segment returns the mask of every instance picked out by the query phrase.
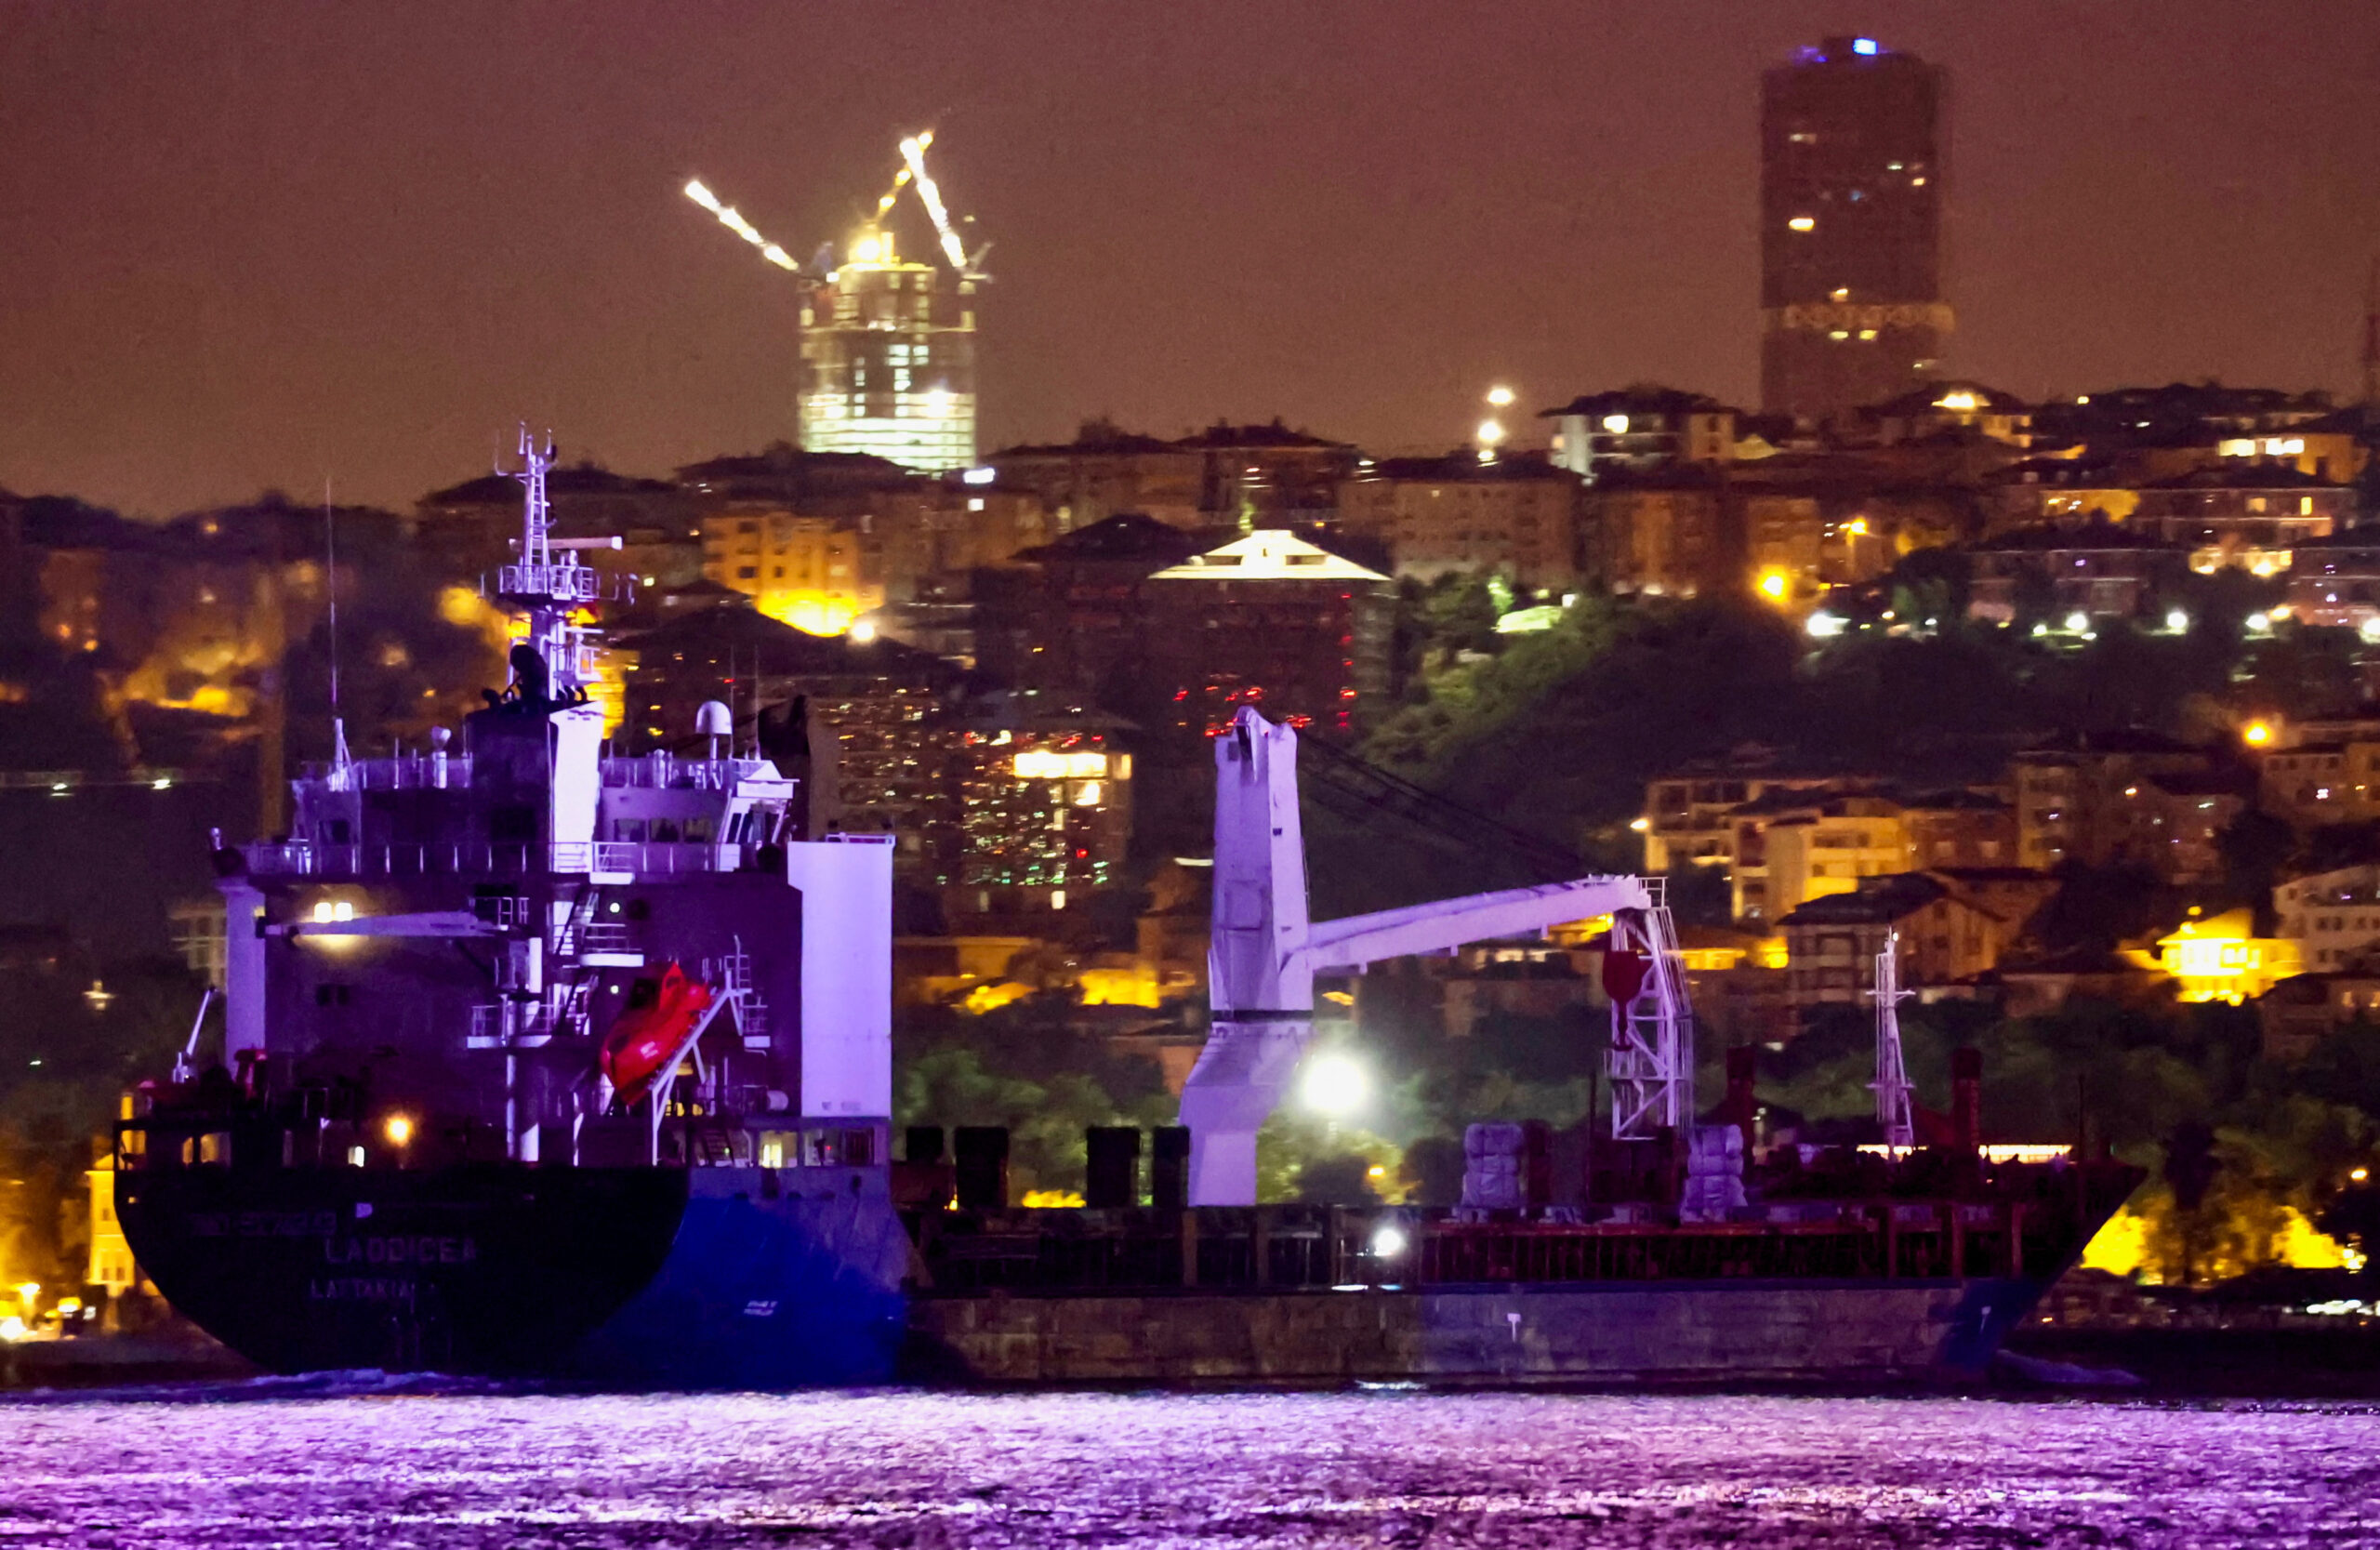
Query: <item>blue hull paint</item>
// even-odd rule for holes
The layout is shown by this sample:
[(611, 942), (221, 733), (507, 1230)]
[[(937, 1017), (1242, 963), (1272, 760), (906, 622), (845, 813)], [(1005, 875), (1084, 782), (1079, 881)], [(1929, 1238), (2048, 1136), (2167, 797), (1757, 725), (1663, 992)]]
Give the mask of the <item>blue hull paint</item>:
[(777, 1195), (760, 1169), (698, 1170), (674, 1241), (657, 1277), (584, 1341), (566, 1365), (570, 1374), (597, 1382), (681, 1387), (785, 1388), (875, 1384), (892, 1379), (906, 1328), (901, 1281), (909, 1265), (909, 1240), (882, 1187), (882, 1174), (855, 1171), (832, 1174), (833, 1187)]

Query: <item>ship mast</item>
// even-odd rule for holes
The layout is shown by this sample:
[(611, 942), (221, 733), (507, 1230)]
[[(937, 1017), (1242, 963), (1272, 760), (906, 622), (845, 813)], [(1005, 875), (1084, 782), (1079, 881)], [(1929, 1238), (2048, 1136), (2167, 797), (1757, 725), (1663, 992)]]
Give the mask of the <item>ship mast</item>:
[(1870, 1085), (1876, 1094), (1877, 1119), (1886, 1146), (1896, 1150), (1908, 1149), (1915, 1144), (1911, 1084), (1907, 1076), (1897, 1011), (1897, 1003), (1914, 994), (1900, 987), (1897, 976), (1897, 933), (1887, 933), (1883, 949), (1876, 957), (1874, 987), (1870, 993), (1876, 1005), (1876, 1037), (1875, 1079)]
[[(523, 423), (517, 449), (524, 463), (519, 470), (499, 470), (524, 485), (524, 501), (519, 561), (500, 568), (497, 590), (500, 599), (529, 615), (528, 644), (543, 666), (543, 684), (522, 682), (520, 656), (515, 655), (515, 685), (526, 698), (577, 699), (593, 676), (590, 628), (575, 621), (580, 609), (600, 600), (601, 587), (597, 571), (577, 563), (575, 550), (586, 545), (553, 542), (547, 477), (555, 458), (549, 431), (541, 448)], [(617, 547), (616, 538), (591, 542)]]

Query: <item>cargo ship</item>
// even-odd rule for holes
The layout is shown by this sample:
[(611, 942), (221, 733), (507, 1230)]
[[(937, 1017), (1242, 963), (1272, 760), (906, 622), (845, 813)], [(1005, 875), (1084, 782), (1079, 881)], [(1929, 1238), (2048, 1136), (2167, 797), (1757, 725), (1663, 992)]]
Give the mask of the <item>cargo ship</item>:
[[(1210, 1036), (1183, 1095), (1182, 1126), (1157, 1132), (1144, 1186), (1136, 1132), (1095, 1133), (1088, 1207), (1012, 1209), (998, 1132), (913, 1130), (893, 1161), (891, 1092), (892, 837), (840, 831), (831, 800), (833, 737), (796, 703), (736, 717), (705, 705), (687, 752), (614, 756), (590, 695), (604, 583), (551, 529), (545, 484), (552, 449), (522, 436), (522, 537), (489, 590), (522, 620), (507, 682), (453, 735), (385, 758), (335, 758), (298, 777), (289, 834), (214, 850), (229, 924), (220, 1059), (186, 1058), (134, 1093), (115, 1131), (116, 1205), (146, 1275), (184, 1316), (271, 1371), (372, 1368), (657, 1386), (773, 1388), (891, 1382), (1179, 1384), (1880, 1382), (1970, 1376), (2139, 1180), (2111, 1161), (1991, 1162), (1964, 1131), (1882, 1158), (1747, 1159), (1748, 1082), (1710, 1122), (1693, 1105), (1692, 1017), (1657, 881), (1597, 877), (1319, 923), (1307, 919), (1293, 731), (1248, 711), (1219, 739)], [(1611, 918), (1610, 1132), (1582, 1147), (1525, 1127), (1474, 1127), (1462, 1205), (1436, 1211), (1257, 1204), (1254, 1139), (1307, 1050), (1316, 975), (1596, 916)]]

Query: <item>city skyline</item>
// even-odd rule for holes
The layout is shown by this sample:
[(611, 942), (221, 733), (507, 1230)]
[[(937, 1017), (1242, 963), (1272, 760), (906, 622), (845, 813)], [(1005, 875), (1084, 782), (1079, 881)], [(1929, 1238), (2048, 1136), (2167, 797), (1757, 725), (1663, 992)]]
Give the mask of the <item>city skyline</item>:
[(1956, 81), (1948, 268), (1961, 319), (1946, 368), (2028, 396), (2184, 378), (2353, 391), (2364, 283), (2380, 216), (2344, 196), (2380, 130), (2339, 113), (2380, 33), (2359, 7), (2296, 7), (2294, 26), (2214, 4), (2133, 14), (2014, 5), (1982, 19), (1883, 3), (1637, 17), (1529, 7), (1459, 20), (1427, 7), (1233, 17), (1221, 10), (1086, 33), (1054, 9), (1004, 13), (998, 23), (899, 7), (801, 25), (764, 10), (721, 8), (697, 32), (631, 7), (409, 12), (403, 22), (248, 6), (194, 20), (126, 7), (34, 12), (11, 57), (0, 116), (23, 152), (0, 182), (31, 239), (0, 260), (7, 343), (29, 389), (0, 425), (0, 484), (161, 514), (280, 488), (397, 504), (467, 474), (496, 429), (525, 414), (615, 468), (650, 470), (792, 436), (796, 297), (767, 266), (739, 262), (676, 191), (701, 171), (798, 249), (833, 237), (877, 194), (886, 135), (936, 126), (943, 176), (998, 238), (985, 306), (982, 446), (1063, 438), (1087, 417), (1173, 435), (1214, 419), (1274, 417), (1386, 452), (1455, 445), (1486, 383), (1509, 379), (1536, 405), (1649, 377), (1748, 406), (1756, 402), (1759, 73), (1826, 34), (1859, 33), (1945, 67)]

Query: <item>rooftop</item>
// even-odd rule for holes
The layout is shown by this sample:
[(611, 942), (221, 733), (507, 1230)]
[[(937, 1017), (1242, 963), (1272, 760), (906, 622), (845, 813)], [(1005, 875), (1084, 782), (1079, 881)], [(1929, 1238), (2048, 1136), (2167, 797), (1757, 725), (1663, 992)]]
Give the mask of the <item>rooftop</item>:
[(1284, 530), (1261, 530), (1156, 573), (1151, 580), (1243, 581), (1274, 580), (1386, 582), (1389, 577), (1349, 561)]
[[(673, 486), (665, 481), (616, 473), (587, 460), (573, 466), (556, 466), (548, 474), (549, 497), (555, 500), (608, 496), (650, 497), (671, 493)], [(522, 485), (519, 480), (507, 473), (492, 472), (423, 496), (419, 504), (426, 507), (502, 507), (518, 512), (522, 503)]]
[(771, 619), (748, 607), (708, 607), (613, 643), (617, 649), (637, 653), (641, 665), (656, 661), (662, 653), (699, 653), (707, 659), (721, 652), (751, 653), (766, 673), (833, 675), (902, 673), (937, 678), (952, 671), (942, 658), (881, 636), (864, 643), (847, 636), (817, 636)]
[(1739, 414), (1738, 410), (1708, 395), (1650, 382), (1640, 382), (1615, 390), (1580, 396), (1561, 406), (1538, 411), (1538, 417), (1578, 416), (1595, 417), (1615, 414), (1654, 416)]
[(2262, 460), (2233, 460), (2228, 466), (2197, 470), (2177, 476), (2145, 483), (2137, 487), (2145, 491), (2237, 490), (2345, 490), (2350, 486), (2314, 475), (2307, 474), (2286, 463)]
[(2075, 525), (2043, 523), (2017, 529), (1968, 545), (1970, 551), (1979, 553), (2094, 550), (2170, 550), (2182, 553), (2183, 546), (2170, 544), (2149, 533), (2119, 524), (2096, 514), (2092, 519)]
[(1288, 428), (1278, 417), (1268, 424), (1230, 425), (1221, 420), (1202, 431), (1170, 444), (1183, 450), (1302, 450), (1321, 452), (1353, 452), (1353, 446)]
[(1153, 454), (1176, 450), (1175, 444), (1155, 437), (1125, 431), (1104, 418), (1083, 421), (1074, 441), (1067, 443), (1013, 444), (987, 455), (986, 462), (1018, 458)]
[(1362, 477), (1398, 481), (1456, 483), (1507, 483), (1529, 481), (1578, 482), (1578, 475), (1555, 465), (1540, 453), (1506, 453), (1485, 462), (1473, 448), (1458, 448), (1443, 457), (1395, 457), (1380, 459), (1363, 472)]
[(1159, 566), (1178, 563), (1224, 537), (1223, 531), (1197, 532), (1175, 527), (1145, 513), (1127, 511), (1065, 534), (1049, 543), (1020, 551), (1013, 559), (1035, 563), (1147, 563)]
[(2294, 539), (2292, 543), (2292, 551), (2335, 550), (2380, 550), (2380, 523), (2364, 523), (2346, 527), (2325, 536)]
[(726, 456), (680, 467), (675, 471), (679, 484), (707, 492), (730, 494), (742, 490), (757, 495), (786, 497), (824, 488), (894, 486), (917, 482), (922, 477), (885, 458), (865, 454), (804, 451), (780, 442), (756, 454)]
[(1781, 927), (1893, 923), (1938, 900), (1951, 895), (1942, 883), (1921, 873), (1898, 873), (1861, 880), (1855, 892), (1827, 895), (1805, 902), (1780, 919)]
[(1917, 417), (1937, 410), (1954, 413), (2018, 414), (2030, 412), (2030, 404), (2016, 396), (1978, 382), (1962, 379), (1939, 379), (1927, 382), (1893, 398), (1866, 407), (1865, 413), (1875, 417)]
[(2018, 750), (2018, 756), (2099, 754), (2145, 754), (2202, 755), (2203, 749), (2145, 727), (2135, 726), (2082, 732), (2062, 732), (2039, 740)]

